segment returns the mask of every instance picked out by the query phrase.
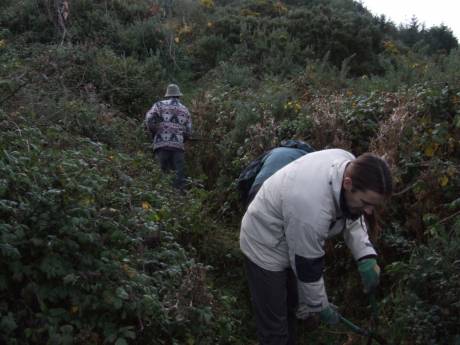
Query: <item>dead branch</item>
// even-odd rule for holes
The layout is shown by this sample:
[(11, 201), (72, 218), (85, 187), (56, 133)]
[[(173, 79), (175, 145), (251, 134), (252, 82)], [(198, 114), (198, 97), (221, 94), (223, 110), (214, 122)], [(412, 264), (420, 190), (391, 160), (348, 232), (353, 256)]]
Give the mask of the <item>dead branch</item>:
[(1, 105), (16, 94), (18, 91), (28, 84), (28, 82), (26, 82), (20, 85), (11, 93), (3, 99), (0, 101), (0, 105)]

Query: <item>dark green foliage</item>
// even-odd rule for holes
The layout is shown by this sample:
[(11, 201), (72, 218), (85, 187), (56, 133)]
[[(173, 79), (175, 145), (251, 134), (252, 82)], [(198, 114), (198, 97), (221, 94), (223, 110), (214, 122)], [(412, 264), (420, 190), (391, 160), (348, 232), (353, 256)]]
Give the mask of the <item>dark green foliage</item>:
[(288, 28), (289, 32), (295, 37), (302, 41), (301, 46), (304, 49), (308, 47), (316, 53), (313, 57), (319, 58), (329, 53), (332, 64), (339, 68), (343, 60), (355, 54), (355, 56), (351, 62), (351, 72), (358, 75), (368, 73), (374, 73), (378, 72), (380, 67), (376, 58), (381, 49), (383, 37), (382, 32), (378, 29), (376, 21), (368, 14), (362, 14), (358, 15), (354, 12), (349, 11), (343, 12), (339, 12), (330, 7), (319, 6), (308, 10), (300, 10), (294, 11), (289, 15), (290, 20)]
[(458, 298), (460, 271), (458, 256), (460, 243), (459, 231), (460, 227), (458, 220), (450, 228), (446, 228), (434, 219), (429, 231), (433, 231), (437, 234), (426, 244), (415, 249), (407, 262), (398, 261), (393, 263), (387, 270), (399, 283), (398, 290), (394, 292), (393, 298), (386, 301), (394, 310), (390, 323), (398, 324), (398, 330), (393, 336), (393, 341), (398, 342), (406, 337), (411, 337), (414, 344), (453, 344), (459, 339), (458, 324), (460, 320), (460, 307)]
[(110, 45), (113, 45), (114, 50), (121, 55), (143, 58), (149, 57), (154, 53), (161, 51), (164, 47), (163, 43), (166, 39), (165, 34), (160, 28), (159, 22), (153, 18), (145, 21), (137, 21), (130, 25), (124, 26), (119, 25), (114, 28), (113, 37), (110, 38)]
[(444, 25), (434, 26), (428, 29), (419, 23), (416, 17), (413, 17), (411, 21), (408, 25), (400, 27), (398, 34), (400, 40), (407, 46), (420, 50), (424, 50), (426, 53), (431, 55), (441, 53), (448, 53), (453, 49), (458, 48), (458, 41), (455, 37), (450, 29)]
[(199, 74), (202, 74), (210, 70), (216, 66), (218, 62), (226, 59), (231, 53), (231, 47), (224, 38), (220, 36), (210, 35), (211, 36), (202, 37), (197, 40), (194, 44), (194, 46), (191, 50), (192, 62), (192, 67), (195, 72)]
[(428, 30), (426, 34), (424, 39), (427, 43), (428, 47), (428, 54), (443, 53), (449, 53), (453, 49), (458, 48), (458, 42), (450, 29), (443, 25), (437, 27), (433, 27)]
[[(45, 97), (51, 93), (56, 92), (56, 83), (63, 85), (70, 91), (62, 102), (70, 101), (75, 97), (81, 97), (84, 102), (92, 103), (93, 111), (111, 113), (122, 110), (127, 116), (136, 117), (143, 112), (164, 92), (166, 70), (161, 66), (159, 55), (153, 55), (146, 57), (140, 62), (133, 57), (117, 55), (114, 51), (108, 48), (82, 47), (78, 50), (68, 47), (59, 47), (43, 51), (44, 46), (35, 46), (30, 49), (30, 54), (34, 55), (29, 61), (36, 66), (44, 65), (47, 79)], [(40, 75), (30, 74), (35, 83), (43, 83), (43, 79)], [(88, 108), (89, 104), (82, 106)], [(108, 109), (108, 103), (112, 109)]]
[(0, 5), (0, 27), (7, 27), (12, 34), (17, 35), (21, 35), (21, 38), (27, 42), (40, 42), (47, 43), (55, 41), (58, 37), (58, 32), (56, 19), (54, 15), (53, 6), (51, 1), (44, 0), (36, 1), (25, 0), (21, 1), (13, 1), (5, 0)]
[(145, 110), (151, 101), (158, 97), (164, 76), (164, 71), (162, 68), (157, 56), (152, 56), (145, 60), (143, 64), (138, 64), (134, 58), (130, 57), (122, 57), (115, 55), (111, 50), (99, 50), (93, 58), (93, 64), (88, 66), (87, 75), (87, 82), (93, 83), (97, 89), (100, 96), (111, 104), (122, 110), (127, 114), (133, 116)]
[(240, 66), (233, 63), (224, 63), (219, 64), (219, 68), (215, 68), (215, 72), (220, 75), (220, 76), (224, 82), (231, 87), (237, 87), (246, 88), (250, 86), (255, 86), (256, 82), (253, 78), (253, 73), (249, 67), (245, 66)]
[[(2, 115), (0, 121), (2, 129), (0, 169), (1, 173), (0, 198), (1, 231), (0, 246), (1, 267), (0, 282), (0, 327), (3, 341), (8, 344), (25, 343), (98, 344), (102, 342), (115, 343), (152, 340), (152, 336), (159, 337), (157, 344), (162, 344), (164, 339), (181, 343), (190, 338), (204, 344), (212, 344), (217, 335), (210, 329), (228, 323), (227, 327), (232, 327), (232, 321), (215, 315), (211, 304), (213, 297), (204, 284), (206, 268), (194, 263), (173, 237), (174, 228), (185, 228), (184, 220), (192, 221), (193, 209), (183, 214), (184, 218), (176, 218), (165, 196), (168, 192), (162, 184), (159, 173), (141, 152), (132, 157), (112, 151), (105, 146), (85, 138), (77, 139), (68, 136), (63, 128), (57, 125), (43, 129), (28, 125), (28, 119), (20, 114), (13, 118)], [(149, 171), (147, 176), (139, 176), (140, 171)], [(19, 137), (16, 132), (17, 126), (22, 128)]]

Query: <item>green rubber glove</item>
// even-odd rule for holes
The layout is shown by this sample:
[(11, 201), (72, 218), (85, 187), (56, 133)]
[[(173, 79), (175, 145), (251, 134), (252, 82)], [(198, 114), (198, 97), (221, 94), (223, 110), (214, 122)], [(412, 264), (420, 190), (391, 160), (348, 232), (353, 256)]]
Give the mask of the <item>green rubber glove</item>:
[(339, 323), (340, 321), (340, 315), (338, 311), (336, 306), (332, 304), (329, 304), (329, 305), (326, 309), (322, 310), (319, 314), (321, 320), (326, 323), (330, 325), (335, 325)]
[(364, 288), (364, 293), (369, 293), (373, 291), (379, 285), (380, 275), (380, 268), (377, 263), (376, 259), (372, 258), (364, 259), (358, 262), (358, 268)]

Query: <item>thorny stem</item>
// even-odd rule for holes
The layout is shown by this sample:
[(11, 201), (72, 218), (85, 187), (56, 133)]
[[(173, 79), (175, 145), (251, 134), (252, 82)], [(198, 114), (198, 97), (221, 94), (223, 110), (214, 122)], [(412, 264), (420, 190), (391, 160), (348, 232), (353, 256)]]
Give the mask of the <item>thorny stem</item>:
[(456, 212), (451, 215), (446, 217), (438, 222), (438, 224), (440, 224), (444, 223), (454, 217), (460, 214), (460, 210)]

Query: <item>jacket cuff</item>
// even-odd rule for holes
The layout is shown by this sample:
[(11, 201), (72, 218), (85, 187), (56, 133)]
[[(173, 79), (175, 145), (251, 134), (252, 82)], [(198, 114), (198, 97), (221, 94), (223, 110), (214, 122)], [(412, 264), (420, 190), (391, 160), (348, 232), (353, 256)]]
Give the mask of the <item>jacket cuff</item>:
[(357, 259), (357, 262), (361, 261), (365, 259), (377, 259), (377, 255), (375, 254), (369, 254), (371, 255), (367, 255), (360, 257), (361, 258)]
[(299, 300), (298, 315), (303, 316), (307, 315), (309, 313), (316, 313), (326, 309), (329, 303), (325, 289), (323, 277), (316, 282), (310, 283), (303, 283), (300, 281), (298, 281), (299, 296)]

